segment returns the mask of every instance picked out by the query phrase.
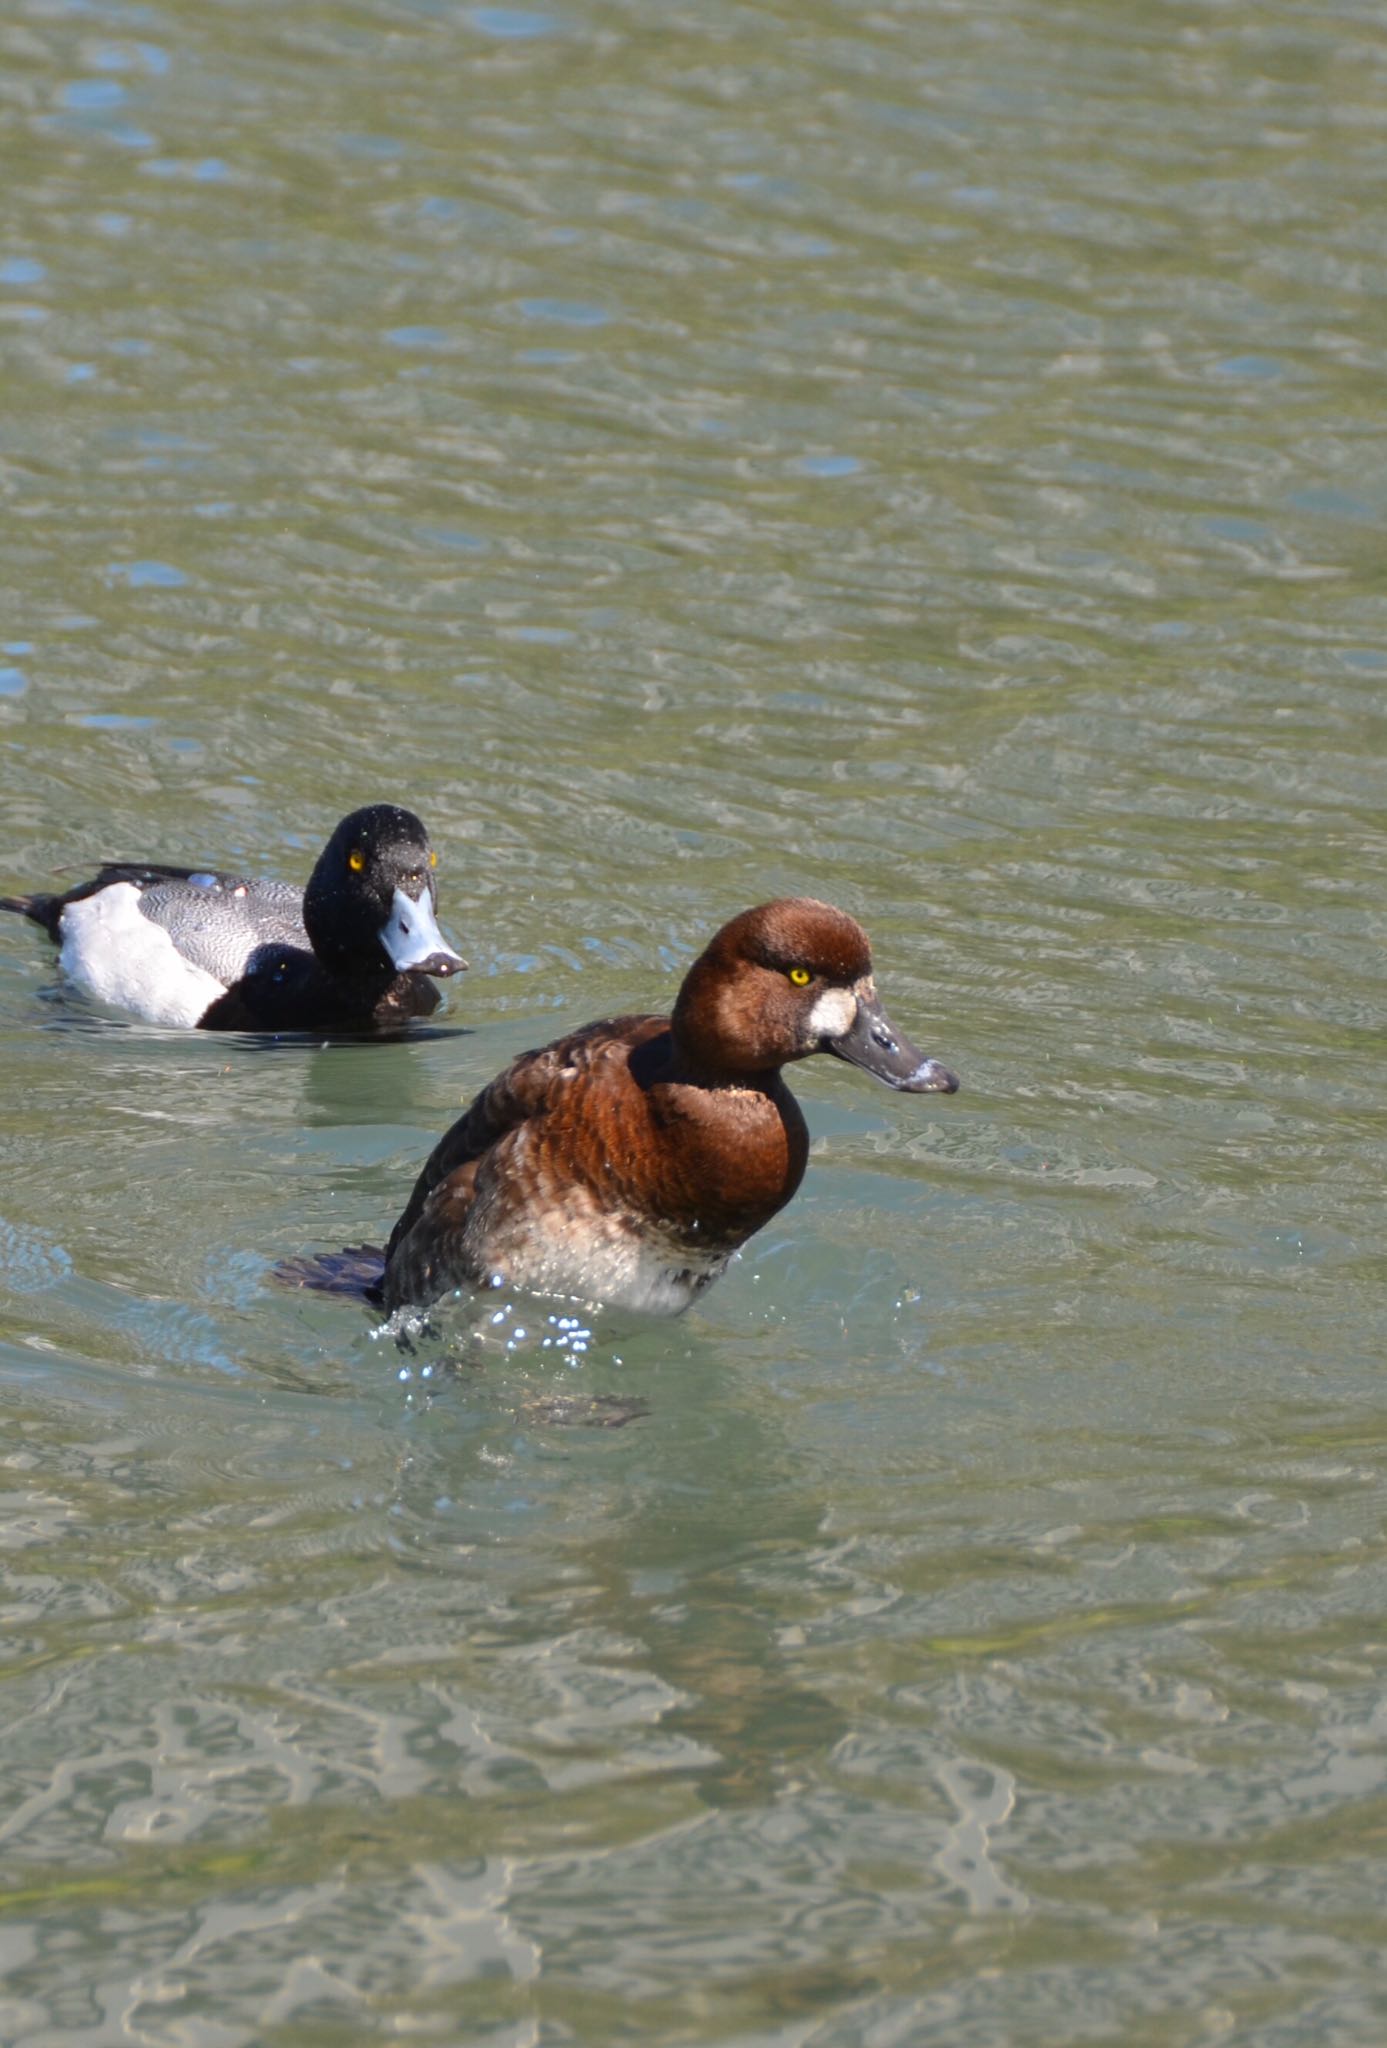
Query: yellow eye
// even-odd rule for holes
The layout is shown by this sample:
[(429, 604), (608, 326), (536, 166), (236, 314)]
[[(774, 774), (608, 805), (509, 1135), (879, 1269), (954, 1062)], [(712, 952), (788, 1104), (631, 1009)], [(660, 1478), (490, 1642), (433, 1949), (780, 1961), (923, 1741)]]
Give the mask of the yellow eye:
[(431, 868), (436, 868), (438, 857), (435, 850), (430, 850), (429, 859), (429, 864)]
[(358, 848), (353, 848), (349, 854), (349, 866), (352, 871), (358, 873), (362, 871), (366, 863), (364, 852)]
[(812, 978), (809, 970), (802, 966), (797, 966), (788, 970), (788, 977), (794, 986), (803, 987), (808, 985)]

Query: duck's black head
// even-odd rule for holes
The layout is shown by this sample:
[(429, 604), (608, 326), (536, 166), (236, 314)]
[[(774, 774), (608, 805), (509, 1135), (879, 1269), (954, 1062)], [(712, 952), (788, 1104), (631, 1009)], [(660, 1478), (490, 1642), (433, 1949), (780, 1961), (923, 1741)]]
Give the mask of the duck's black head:
[(330, 971), (341, 976), (410, 972), (445, 978), (465, 968), (466, 963), (444, 937), (436, 921), (436, 859), (421, 821), (414, 813), (392, 804), (374, 804), (353, 812), (338, 825), (312, 872), (304, 897), (304, 923), (316, 955)]

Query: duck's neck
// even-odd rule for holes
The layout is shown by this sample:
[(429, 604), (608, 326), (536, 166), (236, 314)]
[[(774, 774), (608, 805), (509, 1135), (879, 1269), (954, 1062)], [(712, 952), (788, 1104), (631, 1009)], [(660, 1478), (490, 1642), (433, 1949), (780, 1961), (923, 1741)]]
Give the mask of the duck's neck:
[(397, 971), (385, 955), (374, 936), (362, 933), (358, 922), (344, 916), (330, 889), (314, 870), (304, 895), (303, 923), (315, 955), (328, 975), (358, 984), (370, 983), (383, 989), (395, 978)]

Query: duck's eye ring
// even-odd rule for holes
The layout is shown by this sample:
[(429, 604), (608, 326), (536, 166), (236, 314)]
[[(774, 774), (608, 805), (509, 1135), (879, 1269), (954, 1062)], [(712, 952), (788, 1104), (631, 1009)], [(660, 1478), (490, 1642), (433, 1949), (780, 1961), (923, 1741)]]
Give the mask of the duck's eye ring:
[(364, 852), (358, 848), (354, 848), (350, 851), (348, 863), (350, 868), (353, 872), (359, 873), (365, 868), (366, 858)]
[(812, 978), (810, 970), (803, 966), (796, 966), (788, 969), (788, 977), (792, 984), (798, 987), (803, 987), (808, 985)]

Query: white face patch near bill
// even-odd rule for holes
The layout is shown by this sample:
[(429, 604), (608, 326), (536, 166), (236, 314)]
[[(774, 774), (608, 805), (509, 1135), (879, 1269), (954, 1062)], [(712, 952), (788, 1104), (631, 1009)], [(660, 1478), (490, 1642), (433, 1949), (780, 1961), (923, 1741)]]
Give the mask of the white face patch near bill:
[(182, 957), (168, 931), (141, 913), (138, 889), (128, 883), (115, 883), (63, 909), (60, 925), (60, 963), (66, 975), (93, 996), (155, 1025), (194, 1027), (214, 1001), (226, 992), (222, 982)]
[(852, 1028), (857, 1016), (857, 997), (852, 989), (828, 989), (817, 999), (807, 1019), (807, 1030), (815, 1036), (830, 1039), (841, 1037)]

